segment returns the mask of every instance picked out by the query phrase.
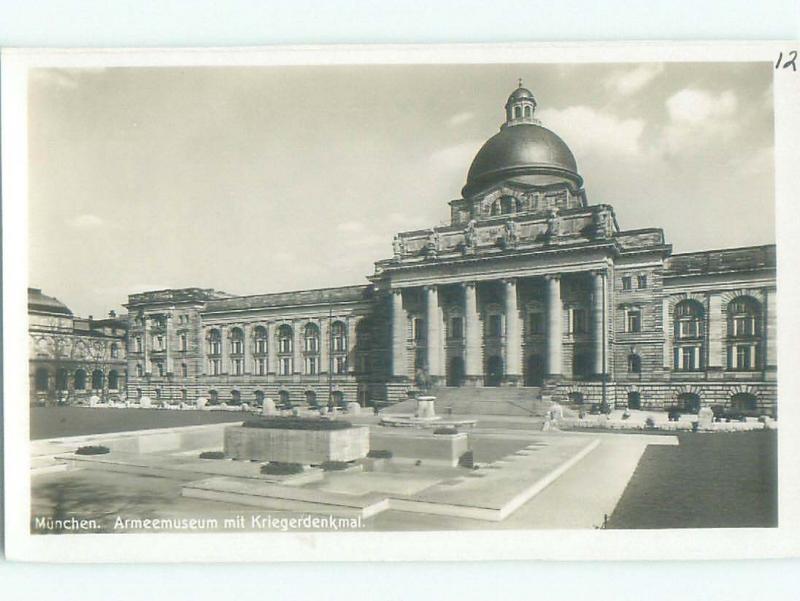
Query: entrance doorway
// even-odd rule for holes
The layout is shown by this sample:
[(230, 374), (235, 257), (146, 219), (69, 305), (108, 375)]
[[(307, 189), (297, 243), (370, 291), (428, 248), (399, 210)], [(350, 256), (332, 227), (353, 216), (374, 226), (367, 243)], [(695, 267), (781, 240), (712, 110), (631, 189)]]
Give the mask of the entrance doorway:
[(485, 379), (485, 385), (495, 387), (501, 384), (503, 376), (503, 361), (501, 357), (495, 355), (488, 358)]
[(628, 409), (637, 410), (641, 410), (641, 397), (639, 392), (635, 391), (632, 391), (627, 393), (627, 405)]
[(540, 356), (535, 354), (529, 356), (526, 363), (525, 386), (534, 387), (539, 387), (543, 385), (544, 377), (544, 365)]
[(452, 357), (448, 365), (447, 376), (447, 386), (454, 387), (458, 387), (463, 386), (465, 373), (463, 357), (457, 356), (456, 357)]

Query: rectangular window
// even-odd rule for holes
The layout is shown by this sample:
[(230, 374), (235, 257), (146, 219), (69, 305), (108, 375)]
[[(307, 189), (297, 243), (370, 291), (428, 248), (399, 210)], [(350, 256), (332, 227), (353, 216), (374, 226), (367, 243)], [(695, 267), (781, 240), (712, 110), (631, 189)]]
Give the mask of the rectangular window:
[(232, 369), (233, 375), (242, 375), (243, 371), (243, 359), (232, 359)]
[(187, 351), (188, 349), (188, 342), (187, 335), (185, 334), (181, 334), (180, 337), (180, 350), (183, 351)]
[(413, 331), (414, 341), (421, 342), (425, 340), (426, 336), (424, 319), (420, 318), (415, 318), (413, 321)]
[(641, 314), (640, 310), (630, 310), (627, 313), (626, 332), (641, 332)]
[(450, 337), (456, 339), (463, 339), (463, 321), (461, 317), (452, 317), (450, 323)]
[(306, 357), (306, 375), (318, 375), (318, 361), (317, 357), (309, 356), (311, 357)]
[(188, 367), (186, 363), (183, 363), (181, 367), (181, 376), (184, 378), (188, 377)]
[(210, 362), (210, 366), (209, 364), (211, 375), (220, 375), (220, 369), (221, 365), (219, 359), (211, 359)]
[(755, 333), (755, 320), (748, 316), (743, 316), (739, 317), (735, 317), (733, 321), (733, 335), (738, 337), (745, 336), (753, 336)]
[(262, 354), (266, 353), (266, 340), (264, 339), (257, 339), (256, 342), (256, 346), (255, 350), (256, 354)]
[(283, 357), (280, 362), (280, 375), (291, 375), (292, 371), (292, 359), (289, 357)]
[(139, 353), (142, 352), (142, 339), (139, 335), (134, 339), (135, 345), (135, 352)]
[(488, 325), (488, 337), (498, 337), (502, 336), (502, 320), (500, 314), (494, 314), (489, 316)]
[(630, 276), (624, 276), (626, 277), (622, 277), (622, 286), (623, 290), (631, 290), (632, 288), (632, 281)]
[(341, 375), (346, 373), (346, 358), (342, 356), (337, 356), (334, 363), (335, 369), (335, 373)]
[(584, 309), (576, 309), (570, 309), (569, 322), (569, 333), (574, 334), (583, 334), (588, 332), (588, 312)]
[(262, 358), (258, 358), (256, 361), (256, 371), (257, 375), (265, 375), (266, 373), (266, 359)]
[(637, 278), (637, 285), (638, 289), (643, 289), (647, 288), (647, 276), (645, 275), (639, 275)]
[(545, 322), (544, 317), (544, 313), (538, 312), (529, 314), (529, 334), (544, 334), (544, 326)]

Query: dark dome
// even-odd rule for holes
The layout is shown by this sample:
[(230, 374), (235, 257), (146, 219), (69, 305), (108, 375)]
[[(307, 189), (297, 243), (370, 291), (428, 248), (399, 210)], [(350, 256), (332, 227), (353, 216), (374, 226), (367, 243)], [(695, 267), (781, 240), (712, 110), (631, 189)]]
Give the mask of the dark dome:
[[(500, 132), (488, 140), (478, 152), (469, 170), (463, 193), (465, 197), (503, 180), (516, 180), (533, 185), (548, 185), (553, 183), (566, 182), (578, 187), (582, 186), (582, 178), (578, 175), (576, 161), (571, 151), (562, 139), (547, 128), (531, 123), (521, 123), (503, 127)], [(523, 88), (518, 88), (515, 92), (529, 92)]]
[(526, 98), (534, 99), (532, 92), (526, 88), (522, 87), (519, 87), (513, 91), (509, 97), (509, 101), (521, 99)]

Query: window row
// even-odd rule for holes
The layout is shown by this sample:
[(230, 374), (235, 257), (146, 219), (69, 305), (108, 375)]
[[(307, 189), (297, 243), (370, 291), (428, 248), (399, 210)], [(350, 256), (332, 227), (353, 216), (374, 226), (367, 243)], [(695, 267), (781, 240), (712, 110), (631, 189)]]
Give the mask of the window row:
[[(319, 353), (321, 348), (321, 335), (319, 326), (310, 322), (303, 328), (302, 347), (304, 353)], [(277, 354), (289, 354), (294, 352), (295, 338), (294, 328), (287, 324), (283, 324), (276, 330)], [(331, 326), (330, 347), (333, 352), (347, 352), (347, 334), (346, 325), (340, 321), (335, 321)], [(268, 353), (268, 336), (267, 329), (263, 326), (257, 326), (253, 332), (253, 344), (252, 349), (255, 355), (264, 355)], [(230, 333), (229, 340), (229, 354), (234, 355), (240, 355), (244, 353), (245, 336), (242, 328), (233, 328)], [(222, 332), (216, 328), (209, 331), (207, 338), (207, 351), (210, 356), (222, 355)]]

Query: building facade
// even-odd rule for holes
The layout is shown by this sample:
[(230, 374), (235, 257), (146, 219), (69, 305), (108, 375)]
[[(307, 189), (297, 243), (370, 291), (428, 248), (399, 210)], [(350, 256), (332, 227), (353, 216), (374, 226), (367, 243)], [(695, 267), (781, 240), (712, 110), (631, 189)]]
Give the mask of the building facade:
[(30, 401), (36, 404), (61, 403), (72, 403), (86, 401), (93, 395), (103, 400), (121, 400), (126, 398), (126, 346), (127, 316), (118, 316), (112, 312), (104, 319), (85, 318), (75, 317), (70, 309), (58, 299), (43, 294), (40, 289), (28, 288), (29, 344), (29, 379)]
[(377, 261), (367, 285), (251, 296), (235, 296), (211, 290), (186, 289), (149, 292), (129, 297), (128, 394), (175, 402), (205, 397), (214, 402), (258, 402), (267, 395), (288, 403), (318, 404), (321, 400), (395, 401), (402, 398), (421, 368), (440, 386), (485, 388), (488, 397), (495, 386), (525, 387), (535, 396), (543, 394), (572, 401), (644, 408), (715, 405), (775, 413), (777, 400), (776, 269), (774, 245), (673, 254), (661, 228), (624, 230), (609, 204), (590, 204), (573, 154), (563, 141), (535, 118), (536, 100), (522, 85), (509, 96), (500, 132), (486, 142), (472, 162), (461, 197), (450, 202), (450, 225), (396, 234), (391, 258)]

